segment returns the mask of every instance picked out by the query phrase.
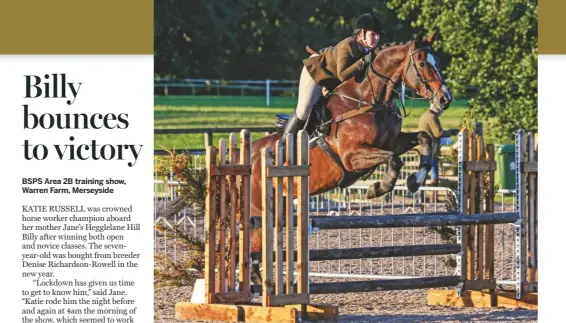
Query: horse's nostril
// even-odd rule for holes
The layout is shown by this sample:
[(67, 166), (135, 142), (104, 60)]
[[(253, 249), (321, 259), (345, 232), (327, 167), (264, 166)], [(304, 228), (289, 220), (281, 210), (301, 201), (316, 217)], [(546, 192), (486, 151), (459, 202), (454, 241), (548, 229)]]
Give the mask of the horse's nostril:
[(442, 107), (442, 109), (446, 109), (450, 103), (451, 101), (451, 100), (450, 96), (446, 97), (447, 96), (444, 96), (440, 98), (439, 102)]

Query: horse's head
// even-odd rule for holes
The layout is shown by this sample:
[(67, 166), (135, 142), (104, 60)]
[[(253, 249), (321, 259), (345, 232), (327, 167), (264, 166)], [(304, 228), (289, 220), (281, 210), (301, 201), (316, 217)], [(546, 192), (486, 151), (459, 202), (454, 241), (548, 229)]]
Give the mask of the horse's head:
[(421, 96), (427, 99), (436, 107), (446, 110), (453, 98), (448, 87), (441, 74), (439, 62), (432, 49), (432, 44), (437, 34), (437, 31), (424, 39), (421, 31), (409, 45), (407, 63), (401, 76), (407, 86), (415, 91)]

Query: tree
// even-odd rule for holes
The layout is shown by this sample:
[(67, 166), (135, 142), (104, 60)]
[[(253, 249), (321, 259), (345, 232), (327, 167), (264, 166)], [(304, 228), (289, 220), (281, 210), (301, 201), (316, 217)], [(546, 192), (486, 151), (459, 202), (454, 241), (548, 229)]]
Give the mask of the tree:
[(155, 74), (162, 76), (187, 77), (196, 78), (200, 77), (219, 78), (224, 68), (224, 57), (232, 52), (237, 51), (240, 47), (233, 34), (235, 27), (234, 22), (231, 17), (239, 14), (237, 6), (232, 1), (226, 0), (155, 0), (154, 27), (154, 46)]
[(409, 39), (414, 30), (398, 19), (394, 11), (386, 7), (385, 1), (370, 2), (363, 0), (156, 0), (154, 20), (155, 46), (155, 75), (179, 78), (248, 79), (298, 79), (301, 71), (302, 60), (308, 56), (305, 46), (318, 49), (332, 45), (352, 34), (356, 18), (361, 14), (372, 11), (379, 15), (388, 33), (380, 42)]
[(438, 30), (442, 36), (440, 43), (441, 50), (451, 56), (451, 61), (445, 72), (449, 86), (456, 96), (462, 96), (469, 86), (478, 88), (480, 92), (469, 101), (471, 114), (486, 118), (491, 136), (500, 140), (512, 140), (516, 130), (520, 128), (537, 131), (537, 89), (538, 21), (536, 0), (460, 0), (456, 1), (434, 0), (389, 0), (388, 7), (397, 11), (399, 18), (415, 17), (411, 25), (431, 31)]

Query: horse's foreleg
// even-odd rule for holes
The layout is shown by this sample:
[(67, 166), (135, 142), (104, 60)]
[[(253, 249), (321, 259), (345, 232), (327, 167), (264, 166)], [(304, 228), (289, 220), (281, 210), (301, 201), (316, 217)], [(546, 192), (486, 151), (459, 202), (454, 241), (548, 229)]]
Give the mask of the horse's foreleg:
[(366, 195), (368, 199), (379, 197), (393, 190), (394, 187), (399, 175), (400, 170), (404, 164), (396, 153), (375, 148), (355, 152), (357, 154), (351, 154), (350, 163), (352, 170), (363, 170), (383, 164), (387, 164), (389, 166), (387, 172), (385, 173), (382, 181), (378, 181), (368, 187)]
[(410, 192), (415, 193), (425, 181), (429, 171), (430, 171), (432, 164), (432, 139), (426, 132), (420, 131), (421, 132), (405, 133), (400, 133), (395, 150), (396, 153), (400, 155), (420, 144), (422, 148), (420, 159), (419, 169), (420, 170), (410, 175), (407, 179), (407, 187)]

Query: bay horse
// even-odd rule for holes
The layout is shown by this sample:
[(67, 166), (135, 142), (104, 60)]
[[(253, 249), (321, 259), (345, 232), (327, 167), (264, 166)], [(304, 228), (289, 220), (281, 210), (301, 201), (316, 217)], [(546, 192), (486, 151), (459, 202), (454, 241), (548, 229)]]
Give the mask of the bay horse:
[[(311, 195), (321, 194), (338, 187), (347, 187), (374, 170), (378, 166), (385, 163), (389, 166), (383, 180), (374, 183), (368, 187), (367, 198), (375, 198), (390, 192), (394, 187), (403, 164), (399, 156), (420, 144), (422, 147), (419, 170), (408, 177), (407, 186), (413, 194), (424, 182), (431, 167), (432, 159), (431, 137), (425, 132), (401, 132), (402, 118), (393, 100), (398, 85), (407, 86), (432, 104), (444, 110), (448, 108), (452, 98), (450, 91), (441, 75), (438, 61), (431, 47), (437, 34), (435, 32), (426, 38), (420, 33), (411, 41), (401, 44), (389, 44), (374, 50), (375, 58), (368, 68), (363, 79), (355, 78), (350, 79), (337, 86), (328, 99), (327, 107), (332, 117), (330, 131), (323, 142), (310, 150), (310, 180), (309, 191)], [(276, 141), (282, 139), (280, 134), (272, 134), (252, 142), (252, 215), (260, 215), (262, 211), (261, 190), (261, 150), (265, 147), (271, 147), (274, 152)], [(332, 153), (326, 153), (320, 146), (329, 147), (340, 160), (331, 158)]]
[[(394, 101), (394, 96), (399, 85), (403, 88), (401, 95), (404, 103), (405, 86), (411, 89), (421, 97), (443, 110), (447, 109), (452, 100), (452, 95), (440, 72), (439, 63), (431, 47), (437, 34), (435, 32), (425, 38), (420, 32), (413, 40), (399, 44), (387, 44), (374, 51), (374, 59), (365, 72), (365, 77), (356, 77), (348, 80), (336, 87), (329, 97), (326, 105), (332, 119), (329, 133), (317, 141), (318, 145), (310, 150), (310, 172), (309, 191), (311, 195), (321, 194), (338, 187), (346, 188), (361, 178), (372, 173), (378, 165), (387, 164), (388, 168), (381, 181), (377, 181), (368, 187), (366, 198), (377, 198), (393, 190), (403, 164), (400, 156), (418, 145), (422, 146), (419, 170), (408, 177), (407, 188), (414, 193), (424, 184), (432, 163), (431, 137), (425, 132), (401, 132), (402, 117)], [(261, 160), (261, 150), (265, 147), (271, 147), (272, 151), (276, 151), (276, 142), (282, 139), (280, 134), (274, 133), (252, 142), (252, 216), (260, 216), (262, 211)], [(261, 252), (262, 236), (260, 228), (252, 230), (251, 252)], [(259, 264), (254, 264), (252, 271), (252, 279), (259, 279)]]

